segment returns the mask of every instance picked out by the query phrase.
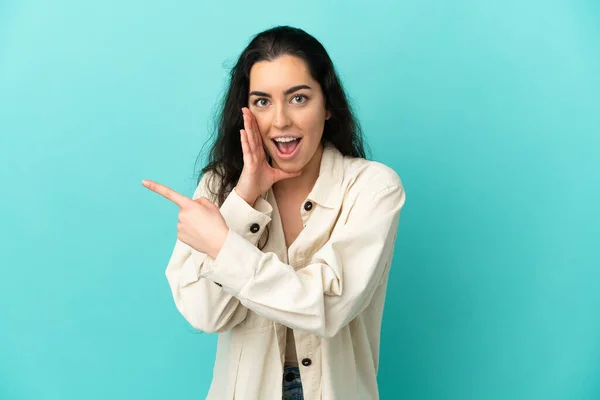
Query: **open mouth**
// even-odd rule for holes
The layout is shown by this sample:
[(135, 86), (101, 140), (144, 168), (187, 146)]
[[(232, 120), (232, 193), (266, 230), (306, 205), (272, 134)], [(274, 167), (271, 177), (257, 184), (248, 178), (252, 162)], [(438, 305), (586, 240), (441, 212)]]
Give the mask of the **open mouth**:
[(291, 139), (279, 140), (273, 140), (279, 153), (280, 157), (287, 158), (293, 156), (298, 148), (302, 138), (289, 138)]

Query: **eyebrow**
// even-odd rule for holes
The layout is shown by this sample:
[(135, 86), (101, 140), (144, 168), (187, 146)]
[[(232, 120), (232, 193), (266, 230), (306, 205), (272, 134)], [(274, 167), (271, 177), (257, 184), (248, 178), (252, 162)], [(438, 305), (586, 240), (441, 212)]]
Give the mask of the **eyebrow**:
[[(287, 89), (284, 93), (284, 95), (288, 95), (302, 89), (311, 89), (311, 87), (307, 85), (298, 85)], [(249, 93), (249, 96), (253, 96), (267, 97), (271, 98), (271, 95), (265, 92), (257, 91), (253, 91)]]

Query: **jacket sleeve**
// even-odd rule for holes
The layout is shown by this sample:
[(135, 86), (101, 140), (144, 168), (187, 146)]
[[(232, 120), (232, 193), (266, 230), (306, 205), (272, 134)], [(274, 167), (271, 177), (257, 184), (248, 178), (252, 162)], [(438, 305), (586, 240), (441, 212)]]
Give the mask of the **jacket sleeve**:
[(384, 280), (393, 252), (400, 212), (405, 202), (405, 194), (399, 179), (375, 189), (364, 189), (356, 197), (344, 225), (335, 229), (326, 244), (314, 254), (308, 265), (296, 270), (279, 260), (275, 253), (263, 253), (235, 231), (230, 230), (223, 246), (214, 263), (202, 270), (201, 275), (207, 279), (221, 282), (224, 291), (239, 299), (243, 305), (264, 317), (281, 323), (289, 327), (330, 339), (367, 307), (377, 289)]
[[(238, 299), (224, 291), (219, 283), (200, 277), (200, 271), (204, 268), (210, 268), (214, 262), (210, 257), (203, 253), (197, 251), (181, 241), (177, 240), (165, 272), (177, 309), (194, 328), (209, 333), (224, 332), (234, 327), (245, 319), (247, 310)], [(250, 246), (255, 246), (267, 224), (271, 221), (272, 207), (265, 199), (259, 197), (253, 208), (232, 190), (220, 208), (222, 214), (230, 230), (235, 233)], [(206, 197), (212, 200), (211, 195), (207, 190), (211, 174), (207, 173), (203, 176), (192, 198)]]

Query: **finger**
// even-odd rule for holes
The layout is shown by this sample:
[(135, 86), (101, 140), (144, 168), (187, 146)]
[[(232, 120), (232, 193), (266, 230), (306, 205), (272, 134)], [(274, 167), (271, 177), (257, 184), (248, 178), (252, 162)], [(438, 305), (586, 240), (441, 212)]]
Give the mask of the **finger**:
[(295, 172), (285, 172), (279, 169), (274, 169), (274, 183), (279, 181), (282, 180), (297, 177), (301, 175), (302, 174), (302, 170)]
[(168, 187), (158, 183), (149, 180), (145, 180), (141, 183), (148, 189), (157, 193), (176, 204), (180, 207), (187, 205), (192, 200), (185, 196), (184, 196)]
[(194, 198), (194, 203), (195, 202), (204, 206), (209, 206), (214, 204), (207, 198), (205, 197), (200, 197), (195, 199)]
[(256, 142), (258, 147), (261, 148), (262, 148), (263, 142), (262, 143), (262, 138), (258, 124), (256, 118), (252, 115), (254, 114), (250, 113), (252, 116), (253, 131), (255, 132)]
[(255, 141), (257, 145), (258, 146), (262, 145), (262, 140), (259, 127), (256, 119), (252, 112), (249, 109), (247, 113), (248, 114), (250, 122), (254, 136)]
[(242, 147), (244, 165), (250, 163), (250, 153), (247, 135), (247, 132), (243, 129), (241, 130), (240, 131), (240, 139)]
[(255, 155), (257, 154), (256, 149), (257, 146), (255, 138), (255, 134), (252, 122), (251, 113), (247, 108), (244, 112), (244, 122), (245, 130), (248, 134), (247, 137), (249, 146), (250, 154)]

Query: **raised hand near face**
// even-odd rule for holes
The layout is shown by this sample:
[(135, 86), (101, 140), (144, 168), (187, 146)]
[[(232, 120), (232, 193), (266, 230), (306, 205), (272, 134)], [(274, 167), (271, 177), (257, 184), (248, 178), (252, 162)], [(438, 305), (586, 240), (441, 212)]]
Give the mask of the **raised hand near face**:
[(271, 188), (274, 183), (284, 179), (296, 177), (300, 175), (302, 171), (292, 173), (288, 173), (269, 165), (264, 148), (260, 132), (255, 117), (249, 109), (244, 107), (242, 110), (244, 121), (244, 129), (240, 129), (240, 138), (242, 147), (244, 166), (240, 177), (235, 188), (236, 193), (252, 206), (257, 198)]
[(159, 194), (177, 205), (180, 209), (178, 217), (179, 221), (177, 227), (178, 229), (177, 238), (194, 249), (207, 255), (214, 259), (216, 258), (227, 236), (229, 229), (218, 207), (205, 197), (201, 197), (194, 200), (183, 195), (161, 184), (145, 179), (142, 183), (146, 188)]

